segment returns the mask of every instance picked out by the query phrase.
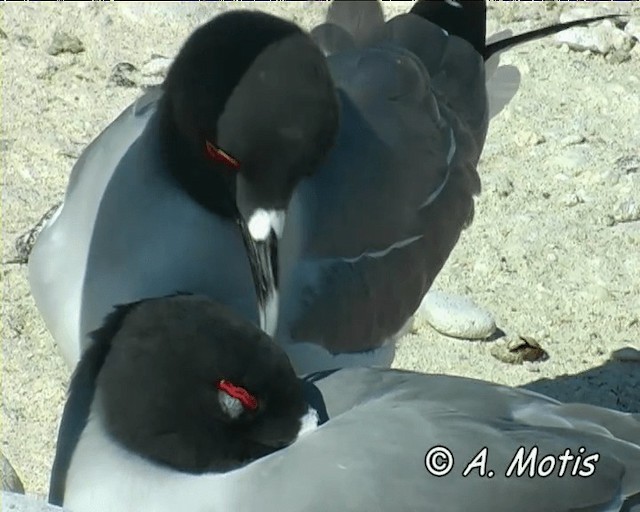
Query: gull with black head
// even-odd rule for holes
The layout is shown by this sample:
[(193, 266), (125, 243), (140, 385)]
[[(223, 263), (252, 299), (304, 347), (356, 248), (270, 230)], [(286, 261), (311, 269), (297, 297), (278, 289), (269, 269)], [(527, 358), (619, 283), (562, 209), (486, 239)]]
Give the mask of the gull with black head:
[(143, 96), (104, 131), (81, 156), (73, 170), (64, 204), (40, 234), (29, 262), (29, 280), (36, 304), (69, 365), (74, 366), (92, 331), (115, 304), (182, 291), (200, 293), (223, 302), (279, 339), (299, 373), (352, 365), (390, 366), (394, 356), (395, 342), (443, 266), (474, 213), (474, 196), (480, 192), (478, 165), (490, 118), (506, 105), (517, 91), (520, 75), (514, 66), (499, 66), (499, 55), (511, 46), (601, 18), (572, 22), (490, 42), (486, 38), (486, 4), (480, 1), (417, 1), (409, 12), (385, 21), (380, 1), (333, 1), (325, 21), (306, 34), (292, 23), (258, 12), (229, 12), (202, 26), (189, 38), (177, 56), (162, 87)]
[[(591, 512), (636, 511), (640, 505), (640, 416), (582, 404), (563, 404), (539, 394), (465, 378), (372, 368), (350, 368), (298, 377), (282, 349), (263, 332), (225, 306), (200, 296), (178, 295), (121, 306), (109, 316), (75, 370), (65, 408), (51, 482), (50, 500), (75, 512), (171, 512), (254, 511), (277, 512), (345, 510), (356, 512), (472, 510), (479, 512)], [(75, 432), (68, 429), (68, 419), (79, 418)]]
[(39, 236), (29, 260), (29, 281), (36, 304), (68, 364), (73, 367), (88, 342), (87, 336), (115, 304), (181, 291), (204, 293), (225, 303), (269, 331), (274, 328), (277, 305), (277, 272), (275, 239), (282, 234), (285, 211), (296, 182), (315, 171), (333, 144), (338, 124), (338, 101), (326, 60), (312, 40), (295, 24), (260, 12), (234, 11), (218, 16), (193, 32), (175, 59), (162, 86), (150, 90), (127, 109), (87, 147), (72, 170), (64, 202)]

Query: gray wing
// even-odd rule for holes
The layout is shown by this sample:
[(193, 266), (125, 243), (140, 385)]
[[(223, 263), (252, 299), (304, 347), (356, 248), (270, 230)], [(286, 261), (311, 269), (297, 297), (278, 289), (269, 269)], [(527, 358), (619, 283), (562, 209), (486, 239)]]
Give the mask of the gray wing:
[[(59, 428), (55, 456), (51, 472), (48, 501), (52, 504), (62, 506), (64, 499), (67, 476), (73, 454), (90, 414), (90, 410), (95, 394), (97, 377), (109, 349), (109, 345), (105, 343), (98, 343), (91, 346), (74, 371), (72, 379), (74, 385), (70, 388)], [(125, 307), (120, 307), (106, 319), (105, 329), (114, 332), (120, 327), (124, 315), (133, 305)]]
[(155, 110), (156, 105), (162, 94), (162, 86), (154, 86), (147, 89), (143, 95), (137, 99), (128, 107), (97, 137), (91, 142), (79, 157), (70, 174), (65, 200), (69, 198), (75, 193), (76, 187), (81, 179), (89, 179), (88, 175), (104, 174), (102, 162), (94, 160), (99, 147), (105, 143), (105, 139), (111, 136), (118, 135), (110, 149), (115, 152), (124, 154), (134, 141), (135, 137), (129, 138), (131, 131), (139, 133), (143, 130), (149, 117)]
[(384, 17), (381, 5), (378, 1), (348, 1), (334, 0), (329, 7), (327, 15), (326, 22), (314, 28), (311, 32), (311, 36), (325, 54), (329, 55), (358, 46), (363, 46), (373, 38), (375, 34), (384, 24)]
[[(640, 505), (640, 416), (580, 404), (562, 404), (541, 395), (464, 378), (362, 368), (341, 370), (315, 382), (324, 397), (331, 420), (284, 450), (247, 467), (246, 484), (247, 507), (237, 510), (249, 510), (260, 503), (269, 504), (269, 510), (289, 510), (322, 511), (328, 510), (381, 511), (433, 511), (466, 510), (498, 512), (629, 511)], [(433, 446), (443, 446), (451, 451), (455, 462), (450, 473), (437, 478), (426, 470), (425, 455)], [(538, 463), (550, 453), (556, 461), (554, 471), (547, 477), (529, 477), (527, 459), (536, 446)], [(575, 460), (567, 464), (563, 478), (558, 476), (561, 469), (557, 457), (567, 450), (581, 458), (576, 469), (588, 474), (587, 456), (599, 453), (592, 476), (572, 476)], [(463, 478), (462, 471), (486, 447), (486, 469), (493, 471), (493, 477), (480, 476), (480, 464)], [(523, 446), (525, 474), (505, 474)]]
[(480, 191), (476, 167), (487, 130), (488, 115), (483, 59), (463, 40), (445, 35), (441, 29), (425, 20), (410, 14), (396, 17), (377, 29), (368, 44), (329, 55), (328, 61), (341, 98), (341, 126), (336, 145), (321, 170), (299, 187), (290, 205), (281, 252), (281, 308), (276, 338), (286, 343), (303, 341), (319, 344), (334, 353), (372, 350), (394, 335), (413, 314), (456, 243), (461, 231), (473, 216), (473, 195)]
[(150, 90), (126, 109), (95, 139), (85, 149), (72, 169), (63, 204), (48, 222), (39, 235), (31, 253), (28, 267), (30, 288), (38, 309), (48, 329), (58, 344), (67, 363), (72, 367), (78, 359), (81, 290), (89, 244), (102, 196), (118, 164), (146, 127), (161, 93), (159, 87)]

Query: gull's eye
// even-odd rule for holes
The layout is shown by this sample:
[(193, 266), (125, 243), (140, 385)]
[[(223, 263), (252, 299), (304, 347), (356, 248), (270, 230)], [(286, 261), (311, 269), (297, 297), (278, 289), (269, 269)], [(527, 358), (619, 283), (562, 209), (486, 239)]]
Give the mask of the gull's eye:
[(205, 143), (206, 152), (209, 158), (215, 161), (220, 162), (233, 169), (237, 169), (240, 167), (240, 163), (234, 158), (221, 149), (214, 145), (214, 144), (207, 140)]
[(236, 385), (226, 380), (221, 380), (216, 383), (219, 394), (222, 407), (232, 418), (236, 418), (241, 414), (243, 410), (254, 411), (258, 409), (258, 402), (257, 398), (244, 388)]

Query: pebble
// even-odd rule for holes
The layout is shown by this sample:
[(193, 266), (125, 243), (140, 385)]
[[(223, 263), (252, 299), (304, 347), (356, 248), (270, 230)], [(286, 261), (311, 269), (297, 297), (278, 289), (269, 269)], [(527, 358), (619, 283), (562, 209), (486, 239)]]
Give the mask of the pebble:
[(608, 215), (604, 215), (601, 219), (601, 223), (604, 225), (608, 227), (612, 227), (616, 225), (616, 222), (613, 216), (606, 214)]
[(640, 172), (640, 156), (636, 155), (625, 155), (618, 158), (615, 162), (616, 168), (625, 174), (632, 174)]
[(562, 198), (562, 205), (566, 207), (573, 207), (578, 205), (584, 203), (584, 199), (582, 197), (575, 193), (571, 193), (566, 195)]
[(418, 310), (418, 314), (436, 330), (445, 335), (457, 338), (475, 340), (481, 340), (489, 338), (496, 330), (496, 324), (492, 315), (478, 306), (470, 298), (437, 291), (430, 291), (424, 298)]
[(526, 147), (539, 145), (547, 141), (544, 135), (529, 131), (522, 131), (516, 135), (515, 140), (518, 145), (522, 147)]
[(518, 336), (508, 339), (504, 342), (493, 345), (490, 352), (493, 357), (508, 364), (521, 365), (525, 362), (533, 362), (542, 361), (548, 359), (549, 355), (541, 346), (538, 341), (530, 337), (522, 336)]
[(631, 59), (631, 52), (628, 50), (623, 50), (617, 49), (608, 53), (605, 58), (606, 58), (607, 62), (614, 64), (620, 64), (626, 62)]
[(3, 491), (1, 497), (2, 511), (21, 512), (59, 512), (68, 511), (68, 509), (64, 509), (33, 498), (18, 494)]
[(609, 186), (613, 186), (617, 185), (620, 181), (620, 175), (618, 172), (610, 170), (606, 170), (599, 175), (599, 179), (602, 184)]
[(173, 61), (172, 59), (158, 55), (152, 55), (151, 59), (146, 62), (140, 69), (141, 79), (140, 77), (139, 85), (144, 88), (156, 86), (163, 82)]
[(570, 171), (575, 176), (580, 175), (589, 162), (589, 156), (590, 152), (588, 146), (583, 144), (581, 145), (568, 147), (560, 154), (550, 158), (547, 165), (557, 169)]
[(6, 491), (23, 494), (25, 493), (24, 487), (19, 477), (11, 464), (1, 451), (0, 455), (2, 459), (2, 491)]
[(597, 284), (593, 283), (584, 286), (582, 293), (587, 297), (593, 300), (600, 301), (604, 301), (611, 300), (612, 296), (609, 290), (604, 286)]
[(586, 138), (582, 135), (574, 134), (563, 138), (560, 142), (560, 146), (566, 147), (580, 144), (586, 142)]
[(627, 199), (619, 203), (614, 211), (613, 216), (614, 222), (619, 223), (634, 222), (640, 220), (640, 204), (632, 199)]
[(640, 42), (640, 18), (633, 18), (625, 27), (625, 32), (627, 33)]
[(54, 33), (53, 39), (46, 52), (54, 56), (64, 53), (78, 54), (84, 51), (85, 49), (84, 45), (80, 39), (66, 32), (60, 31), (59, 30)]
[(130, 88), (138, 86), (138, 70), (133, 64), (126, 62), (120, 62), (114, 66), (110, 75), (108, 82), (116, 86)]
[(141, 73), (145, 76), (150, 76), (165, 77), (172, 62), (172, 59), (166, 57), (161, 55), (153, 55), (150, 60), (143, 65), (141, 69)]
[(30, 48), (35, 46), (35, 42), (31, 36), (24, 34), (19, 34), (15, 39), (16, 42), (20, 45), (25, 48)]
[(45, 213), (34, 226), (27, 231), (17, 237), (15, 243), (16, 256), (13, 260), (9, 260), (8, 263), (27, 264), (31, 252), (39, 234), (44, 228), (48, 221), (54, 216), (61, 206), (63, 202), (58, 202), (50, 208)]

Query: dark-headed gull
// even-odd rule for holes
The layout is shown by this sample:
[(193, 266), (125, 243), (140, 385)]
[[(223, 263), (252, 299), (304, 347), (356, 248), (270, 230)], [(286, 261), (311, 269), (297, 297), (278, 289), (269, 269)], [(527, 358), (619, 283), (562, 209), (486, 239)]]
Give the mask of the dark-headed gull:
[(201, 292), (225, 302), (250, 320), (265, 323), (277, 300), (271, 239), (282, 232), (284, 212), (295, 184), (318, 167), (335, 139), (339, 113), (337, 96), (325, 58), (310, 37), (294, 24), (260, 12), (233, 11), (218, 16), (195, 31), (183, 45), (161, 87), (146, 93), (127, 109), (87, 147), (72, 170), (64, 202), (39, 235), (29, 261), (29, 281), (36, 304), (69, 366), (75, 366), (89, 331), (93, 330), (115, 303), (180, 291)]
[(62, 423), (52, 479), (50, 500), (75, 512), (105, 512), (322, 511), (383, 512), (448, 511), (504, 512), (637, 511), (640, 506), (640, 416), (587, 405), (565, 404), (535, 393), (464, 378), (385, 369), (350, 368), (298, 378), (282, 349), (260, 330), (228, 308), (201, 296), (175, 295), (122, 306), (109, 316), (75, 370)]
[(592, 20), (583, 20), (485, 44), (485, 2), (449, 1), (417, 2), (410, 12), (385, 22), (379, 1), (332, 2), (326, 21), (312, 30), (311, 39), (293, 24), (256, 12), (232, 12), (219, 16), (196, 31), (179, 52), (163, 86), (136, 101), (85, 150), (73, 170), (63, 206), (40, 234), (29, 262), (29, 279), (35, 302), (69, 365), (74, 367), (90, 333), (115, 304), (182, 291), (205, 294), (224, 303), (278, 337), (299, 373), (352, 365), (391, 365), (395, 338), (416, 310), (472, 216), (480, 182), (476, 168), (484, 143), (489, 117), (503, 107), (516, 92), (519, 78), (516, 68), (498, 65), (498, 54), (508, 46)]

